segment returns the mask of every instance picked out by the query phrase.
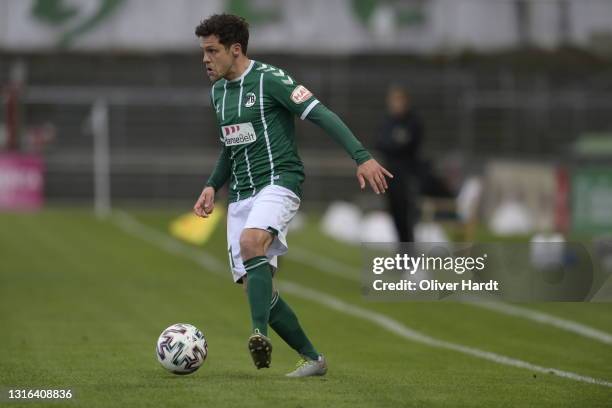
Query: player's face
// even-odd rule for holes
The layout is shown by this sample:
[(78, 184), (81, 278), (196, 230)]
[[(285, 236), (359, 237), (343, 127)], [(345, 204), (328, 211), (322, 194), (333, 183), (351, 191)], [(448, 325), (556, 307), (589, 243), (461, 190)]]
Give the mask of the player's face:
[(199, 37), (200, 47), (203, 52), (203, 60), (205, 67), (206, 73), (210, 80), (214, 82), (227, 75), (235, 61), (236, 56), (233, 47), (226, 48), (223, 44), (220, 43), (218, 37), (215, 35), (211, 35), (206, 37)]

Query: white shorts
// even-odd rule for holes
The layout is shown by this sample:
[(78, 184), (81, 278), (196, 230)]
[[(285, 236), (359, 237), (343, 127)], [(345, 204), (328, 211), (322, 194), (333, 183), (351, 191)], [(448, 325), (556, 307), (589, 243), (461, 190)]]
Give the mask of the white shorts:
[(228, 204), (227, 230), (228, 252), (233, 278), (236, 283), (241, 283), (243, 277), (246, 273), (243, 264), (240, 251), (240, 238), (242, 231), (246, 228), (252, 228), (272, 231), (275, 237), (266, 254), (269, 262), (275, 269), (277, 265), (277, 256), (285, 254), (288, 249), (286, 238), (289, 223), (296, 214), (300, 204), (300, 198), (290, 190), (281, 186), (271, 185), (265, 187), (254, 196)]

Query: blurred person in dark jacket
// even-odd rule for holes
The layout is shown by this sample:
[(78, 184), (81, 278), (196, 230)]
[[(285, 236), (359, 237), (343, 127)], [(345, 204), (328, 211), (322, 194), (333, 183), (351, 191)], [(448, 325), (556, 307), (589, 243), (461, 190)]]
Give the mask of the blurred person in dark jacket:
[(387, 196), (389, 208), (395, 224), (400, 242), (414, 242), (414, 229), (417, 219), (417, 204), (419, 188), (418, 173), (420, 165), (419, 152), (423, 137), (423, 125), (421, 119), (413, 109), (410, 96), (406, 89), (397, 85), (389, 88), (386, 101), (387, 105), (387, 113), (377, 147), (384, 156), (387, 168), (394, 176), (389, 185)]

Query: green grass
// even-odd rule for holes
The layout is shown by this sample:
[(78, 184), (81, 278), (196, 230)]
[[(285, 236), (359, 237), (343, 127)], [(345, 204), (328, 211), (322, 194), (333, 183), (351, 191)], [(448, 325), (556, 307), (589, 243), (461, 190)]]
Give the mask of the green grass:
[[(245, 347), (250, 325), (246, 300), (241, 288), (231, 282), (229, 270), (211, 273), (189, 259), (163, 251), (158, 247), (125, 233), (113, 222), (96, 220), (88, 211), (73, 209), (55, 209), (36, 214), (0, 214), (0, 324), (4, 346), (0, 366), (0, 388), (72, 388), (77, 396), (70, 404), (90, 407), (115, 406), (222, 407), (226, 406), (339, 407), (518, 407), (610, 407), (612, 389), (493, 363), (447, 350), (437, 349), (400, 338), (372, 324), (285, 293), (316, 346), (327, 355), (331, 367), (327, 377), (301, 380), (287, 379), (282, 375), (292, 369), (297, 356), (273, 334), (275, 348), (272, 369), (257, 371), (253, 367)], [(282, 261), (279, 278), (327, 293), (350, 303), (382, 313), (430, 336), (547, 366), (612, 381), (612, 347), (547, 326), (463, 304), (451, 303), (374, 303), (362, 299), (357, 281), (331, 275), (286, 257)], [(209, 344), (209, 356), (203, 368), (191, 376), (175, 376), (162, 370), (154, 355), (154, 344), (161, 330), (175, 322), (190, 322), (204, 331)], [(302, 231), (290, 234), (289, 244), (360, 268), (359, 249), (323, 237), (312, 222)], [(612, 304), (550, 304), (528, 306), (587, 324), (612, 333)], [(134, 211), (130, 213), (149, 226), (163, 232), (175, 213), (160, 211)], [(221, 226), (204, 250), (221, 262), (227, 263), (225, 229)]]

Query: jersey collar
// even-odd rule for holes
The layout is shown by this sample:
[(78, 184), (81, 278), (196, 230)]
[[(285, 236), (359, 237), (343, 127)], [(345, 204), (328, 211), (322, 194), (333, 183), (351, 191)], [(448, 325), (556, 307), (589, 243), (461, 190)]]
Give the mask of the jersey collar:
[(232, 80), (227, 81), (228, 83), (229, 84), (239, 82), (248, 75), (255, 63), (255, 61), (253, 60), (251, 60), (249, 65), (245, 71), (238, 77)]

